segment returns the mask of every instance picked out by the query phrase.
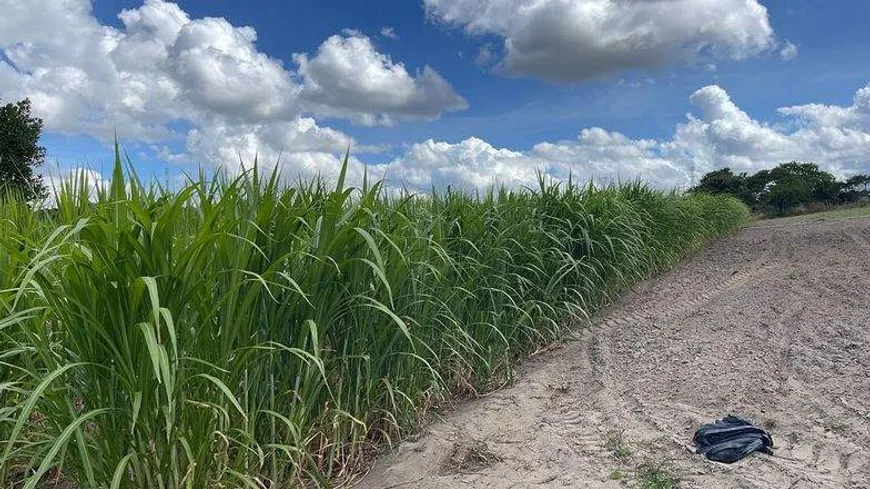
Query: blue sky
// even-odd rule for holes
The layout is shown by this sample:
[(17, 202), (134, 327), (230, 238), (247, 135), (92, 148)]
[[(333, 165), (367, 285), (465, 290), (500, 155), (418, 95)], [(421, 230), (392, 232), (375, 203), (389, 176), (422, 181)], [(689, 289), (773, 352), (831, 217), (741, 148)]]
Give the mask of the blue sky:
[[(870, 30), (870, 1), (680, 0), (644, 3), (659, 10), (619, 9), (606, 0), (446, 0), (365, 2), (341, 0), (297, 1), (178, 1), (0, 0), (0, 9), (13, 12), (0, 27), (0, 99), (31, 96), (48, 129), (43, 142), (63, 172), (72, 167), (106, 168), (111, 130), (116, 129), (140, 172), (160, 178), (203, 166), (235, 166), (229, 154), (248, 158), (254, 149), (267, 159), (284, 153), (288, 173), (330, 173), (342, 146), (352, 139), (356, 161), (387, 171), (388, 178), (423, 187), (443, 182), (476, 187), (495, 180), (520, 185), (539, 167), (558, 178), (568, 169), (593, 178), (641, 176), (666, 186), (685, 185), (699, 172), (726, 165), (750, 172), (785, 159), (811, 159), (842, 175), (870, 170), (870, 108), (860, 105), (860, 91), (870, 83)], [(215, 80), (202, 80), (211, 64), (183, 67), (191, 58), (171, 58), (185, 41), (176, 33), (208, 18), (221, 18), (232, 30), (250, 26), (257, 35), (206, 46), (223, 64)], [(209, 95), (225, 76), (259, 63), (255, 55), (274, 63), (244, 79), (243, 88), (261, 83), (258, 73), (278, 77), (261, 91), (265, 100), (238, 101)], [(162, 42), (168, 55), (149, 70), (123, 67), (136, 64), (137, 49), (154, 45), (155, 21), (145, 27), (148, 9), (186, 16)], [(379, 89), (366, 86), (363, 71), (334, 77), (352, 42), (377, 65), (372, 77), (389, 74)], [(145, 85), (174, 84), (177, 111), (160, 105), (166, 93), (148, 94), (138, 87), (136, 110), (130, 109), (128, 80)], [(74, 49), (47, 39), (56, 29), (68, 29), (73, 43), (90, 34), (95, 40)], [(266, 96), (298, 89), (301, 94), (273, 111)], [(122, 38), (137, 42), (134, 48), (106, 53), (104, 40)], [(599, 25), (584, 14), (583, 5), (600, 7), (612, 19)], [(204, 22), (197, 42), (208, 44), (217, 36)], [(313, 121), (321, 134), (299, 131), (299, 118)], [(90, 49), (112, 62), (100, 64), (78, 55)], [(293, 53), (305, 54), (311, 68), (307, 74)], [(491, 54), (489, 63), (475, 63), (485, 46)], [(409, 90), (406, 100), (388, 100), (388, 94)], [(263, 110), (227, 106), (236, 103), (263, 104)], [(136, 21), (118, 18), (121, 11), (136, 12)], [(360, 105), (361, 92), (381, 102)], [(153, 127), (140, 128), (130, 118), (148, 121)], [(281, 132), (298, 131), (303, 137), (278, 137)], [(191, 146), (191, 130), (205, 141)], [(420, 75), (427, 65), (438, 81)], [(541, 15), (516, 13), (531, 6)], [(331, 38), (333, 51), (318, 55)], [(361, 84), (351, 92), (341, 91), (346, 84)], [(405, 75), (393, 73), (397, 65), (404, 66)]]

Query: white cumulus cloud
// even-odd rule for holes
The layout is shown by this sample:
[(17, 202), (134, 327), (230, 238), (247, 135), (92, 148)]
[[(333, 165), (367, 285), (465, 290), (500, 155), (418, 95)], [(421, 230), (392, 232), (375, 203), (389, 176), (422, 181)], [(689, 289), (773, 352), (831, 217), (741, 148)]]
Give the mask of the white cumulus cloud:
[(432, 68), (427, 66), (413, 77), (402, 63), (396, 63), (388, 56), (377, 51), (370, 38), (353, 31), (346, 31), (344, 35), (333, 35), (320, 46), (314, 58), (304, 54), (294, 54), (294, 61), (299, 65), (299, 72), (304, 82), (302, 99), (314, 106), (314, 111), (318, 113), (345, 117), (365, 125), (390, 124), (397, 119), (435, 119), (444, 111), (465, 110), (468, 106), (467, 102), (455, 92), (452, 86)]
[(751, 172), (783, 162), (794, 160), (811, 161), (840, 176), (862, 172), (870, 172), (870, 109), (870, 85), (858, 90), (852, 105), (846, 107), (815, 104), (782, 108), (778, 112), (787, 118), (784, 130), (753, 119), (734, 103), (723, 89), (717, 86), (705, 87), (692, 95), (691, 101), (702, 109), (703, 118), (689, 117), (688, 122), (677, 127), (673, 140), (664, 144), (665, 151), (675, 160), (703, 171), (725, 166), (741, 171)]
[[(281, 159), (288, 176), (335, 175), (348, 148), (355, 154), (383, 149), (359, 145), (346, 133), (323, 125), (317, 117), (338, 117), (362, 124), (389, 124), (408, 119), (434, 119), (446, 111), (464, 109), (468, 103), (430, 66), (412, 70), (379, 50), (371, 38), (352, 30), (327, 38), (314, 53), (295, 55), (293, 68), (259, 50), (256, 30), (217, 18), (193, 18), (173, 2), (152, 0), (120, 13), (120, 28), (101, 24), (92, 13), (90, 0), (0, 0), (0, 95), (4, 100), (30, 97), (50, 132), (89, 135), (109, 141), (116, 131), (127, 140), (143, 143), (166, 161), (200, 161), (231, 168), (252, 164), (255, 156), (268, 166)], [(367, 168), (375, 176), (386, 175), (391, 183), (425, 191), (434, 186), (480, 188), (495, 183), (511, 186), (535, 185), (539, 171), (552, 178), (611, 180), (641, 177), (663, 187), (686, 186), (707, 171), (724, 166), (748, 173), (789, 160), (813, 161), (840, 176), (870, 172), (870, 85), (858, 90), (848, 106), (808, 103), (780, 108), (778, 120), (765, 122), (746, 113), (722, 87), (711, 85), (690, 95), (694, 110), (664, 139), (635, 139), (609, 128), (578, 128), (578, 137), (563, 141), (544, 141), (527, 148), (498, 147), (475, 136), (452, 142), (432, 140), (412, 144), (393, 161), (367, 166), (352, 158), (349, 179), (357, 183)], [(777, 49), (785, 57), (790, 48), (775, 40), (764, 7), (754, 0), (425, 0), (430, 17), (464, 27), (469, 33), (502, 36), (505, 46), (482, 51), (501, 58), (499, 70), (557, 80), (580, 80), (618, 70), (700, 59), (739, 58)]]
[(601, 77), (625, 69), (659, 67), (670, 63), (722, 58), (741, 59), (772, 49), (778, 45), (765, 8), (756, 0), (423, 0), (429, 17), (439, 22), (462, 27), (471, 35), (488, 34), (503, 37), (505, 56), (499, 67), (508, 74), (534, 76), (556, 81), (572, 82)]
[(179, 162), (183, 157), (168, 150), (167, 145), (185, 143), (192, 158), (233, 166), (241, 159), (251, 162), (256, 154), (264, 162), (284, 151), (282, 160), (291, 170), (307, 174), (331, 171), (349, 146), (360, 152), (373, 149), (359, 146), (346, 133), (320, 126), (313, 116), (332, 116), (368, 124), (386, 124), (403, 119), (435, 119), (445, 110), (461, 110), (468, 105), (436, 71), (426, 65), (413, 77), (402, 64), (377, 51), (370, 39), (354, 31), (327, 39), (313, 58), (299, 53), (297, 71), (259, 50), (254, 27), (237, 26), (222, 18), (192, 18), (175, 3), (163, 0), (146, 0), (139, 7), (119, 12), (120, 28), (101, 24), (93, 15), (91, 0), (0, 0), (0, 97), (7, 99), (31, 98), (35, 114), (44, 119), (47, 132), (88, 135), (108, 142), (116, 132), (128, 141), (146, 143)]
[(404, 154), (389, 164), (375, 167), (377, 173), (385, 175), (391, 185), (422, 191), (450, 186), (466, 189), (477, 189), (496, 184), (502, 184), (513, 187), (529, 184), (535, 181), (536, 172), (543, 162), (534, 160), (520, 152), (502, 148), (496, 148), (487, 142), (475, 137), (471, 137), (455, 144), (431, 140), (411, 145)]
[(813, 162), (840, 177), (870, 172), (870, 85), (857, 91), (852, 105), (846, 107), (815, 104), (783, 108), (779, 112), (788, 118), (785, 124), (772, 125), (752, 118), (734, 102), (722, 87), (711, 85), (697, 91), (689, 98), (701, 114), (688, 114), (686, 121), (677, 125), (671, 138), (662, 140), (631, 138), (623, 134), (596, 127), (583, 129), (575, 140), (540, 143), (525, 151), (496, 147), (485, 141), (473, 137), (457, 143), (430, 141), (414, 145), (388, 165), (386, 173), (390, 182), (424, 190), (432, 186), (450, 185), (470, 189), (481, 188), (496, 183), (514, 187), (536, 185), (538, 169), (550, 178), (565, 180), (569, 175), (580, 181), (591, 179), (601, 183), (640, 178), (662, 188), (687, 187), (705, 173), (718, 168), (729, 167), (738, 172), (753, 172), (793, 160)]

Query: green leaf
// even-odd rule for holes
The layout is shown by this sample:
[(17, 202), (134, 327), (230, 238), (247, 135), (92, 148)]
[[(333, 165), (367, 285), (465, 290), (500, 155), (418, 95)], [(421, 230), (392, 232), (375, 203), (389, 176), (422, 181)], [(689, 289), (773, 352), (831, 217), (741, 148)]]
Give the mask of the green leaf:
[(60, 451), (68, 442), (70, 438), (80, 427), (84, 423), (102, 414), (110, 412), (110, 409), (105, 408), (92, 411), (80, 416), (67, 426), (54, 442), (48, 452), (43, 456), (42, 461), (34, 474), (26, 482), (23, 489), (35, 489), (42, 477), (52, 466), (57, 455)]
[(223, 393), (225, 397), (236, 409), (243, 418), (247, 421), (247, 416), (245, 413), (236, 397), (223, 381), (217, 378), (208, 374), (202, 373), (193, 376), (193, 378), (202, 378), (212, 383)]

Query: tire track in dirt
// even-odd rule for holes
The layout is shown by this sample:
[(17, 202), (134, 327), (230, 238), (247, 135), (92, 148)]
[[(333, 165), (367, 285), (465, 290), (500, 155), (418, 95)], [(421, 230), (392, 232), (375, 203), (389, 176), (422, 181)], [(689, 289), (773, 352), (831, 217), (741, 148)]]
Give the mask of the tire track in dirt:
[[(756, 227), (721, 241), (667, 273), (647, 281), (619, 297), (588, 325), (579, 328), (570, 342), (525, 362), (514, 386), (459, 406), (414, 443), (407, 443), (382, 458), (357, 488), (490, 488), (567, 487), (609, 488), (632, 487), (635, 468), (644, 463), (662, 463), (682, 478), (683, 488), (831, 488), (870, 489), (870, 380), (870, 220), (842, 220)], [(755, 456), (730, 466), (712, 463), (693, 453), (690, 437), (699, 424), (730, 413), (746, 415), (772, 432), (777, 448), (775, 457)], [(450, 457), (459, 447), (475, 446), (486, 463), (469, 472), (444, 470), (445, 464), (466, 465)]]

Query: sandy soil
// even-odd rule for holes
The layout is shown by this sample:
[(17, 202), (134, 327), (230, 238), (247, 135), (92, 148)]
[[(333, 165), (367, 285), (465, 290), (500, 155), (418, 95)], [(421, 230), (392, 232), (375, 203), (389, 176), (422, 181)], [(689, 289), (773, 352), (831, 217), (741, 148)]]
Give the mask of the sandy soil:
[[(574, 339), (526, 361), (514, 386), (463, 404), (432, 425), (419, 438), (380, 458), (373, 470), (357, 485), (358, 489), (415, 488), (609, 488), (640, 487), (644, 463), (677, 475), (683, 488), (870, 488), (870, 219), (826, 220), (807, 219), (761, 222), (713, 245), (670, 272), (645, 282), (618, 299), (589, 327), (579, 328)], [(775, 456), (755, 455), (731, 466), (713, 463), (694, 453), (690, 438), (699, 425), (730, 413), (745, 415), (770, 431), (777, 447)]]

